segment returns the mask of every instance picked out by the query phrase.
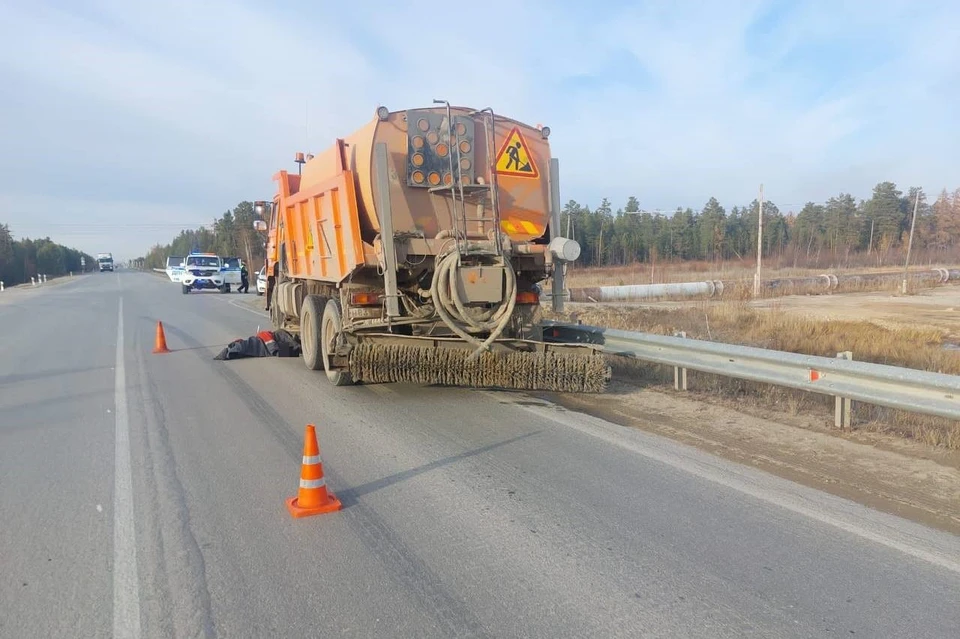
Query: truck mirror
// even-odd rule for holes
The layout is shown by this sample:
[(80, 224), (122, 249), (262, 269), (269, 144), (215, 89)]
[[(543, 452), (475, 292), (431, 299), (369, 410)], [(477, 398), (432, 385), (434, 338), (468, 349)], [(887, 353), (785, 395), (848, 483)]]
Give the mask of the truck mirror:
[(254, 230), (261, 232), (267, 231), (267, 225), (265, 221), (261, 220), (254, 220), (253, 225)]

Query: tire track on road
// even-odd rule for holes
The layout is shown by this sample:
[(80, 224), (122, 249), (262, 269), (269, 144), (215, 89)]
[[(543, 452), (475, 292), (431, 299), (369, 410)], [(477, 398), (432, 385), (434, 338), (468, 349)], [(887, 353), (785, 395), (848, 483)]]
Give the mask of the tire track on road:
[(157, 617), (153, 621), (161, 625), (150, 630), (159, 630), (165, 636), (216, 637), (216, 626), (206, 579), (206, 569), (203, 554), (191, 528), (189, 511), (184, 487), (179, 477), (162, 404), (156, 398), (161, 394), (147, 372), (144, 353), (148, 352), (140, 331), (136, 334), (135, 347), (138, 381), (134, 386), (139, 397), (139, 405), (143, 419), (141, 434), (145, 451), (140, 460), (143, 487), (147, 497), (147, 504), (142, 508), (144, 527), (156, 553), (155, 561), (145, 562), (144, 569), (152, 578), (154, 588), (150, 612)]
[[(441, 637), (487, 637), (481, 621), (472, 613), (464, 602), (454, 597), (443, 587), (440, 579), (428, 566), (375, 511), (363, 504), (355, 489), (347, 488), (336, 491), (344, 506), (343, 514), (358, 539), (385, 564), (391, 577), (409, 592), (415, 594), (423, 609), (438, 622)], [(303, 452), (303, 444), (298, 435), (290, 430), (286, 421), (258, 392), (231, 369), (208, 358), (205, 346), (174, 326), (165, 329), (181, 340), (204, 365), (229, 384), (240, 399), (283, 448), (295, 463), (299, 465)], [(328, 464), (324, 464), (324, 473), (333, 484), (345, 485)]]

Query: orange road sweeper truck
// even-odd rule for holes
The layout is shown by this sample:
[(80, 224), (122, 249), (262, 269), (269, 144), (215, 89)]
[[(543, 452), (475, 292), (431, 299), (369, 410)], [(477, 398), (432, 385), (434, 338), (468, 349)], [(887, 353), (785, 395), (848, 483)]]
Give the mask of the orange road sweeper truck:
[(437, 99), (432, 107), (394, 111), (381, 106), (366, 125), (315, 156), (297, 153), (297, 172), (280, 171), (273, 177), (278, 186), (272, 202), (256, 201), (255, 229), (266, 233), (267, 304), (273, 326), (299, 335), (306, 367), (324, 371), (333, 384), (401, 382), (476, 387), (575, 392), (603, 392), (611, 370), (596, 345), (545, 343), (541, 321), (541, 285), (550, 279), (553, 308), (563, 310), (563, 263), (578, 259), (580, 245), (560, 235), (559, 164), (550, 154), (548, 127), (534, 127), (486, 110), (456, 107)]

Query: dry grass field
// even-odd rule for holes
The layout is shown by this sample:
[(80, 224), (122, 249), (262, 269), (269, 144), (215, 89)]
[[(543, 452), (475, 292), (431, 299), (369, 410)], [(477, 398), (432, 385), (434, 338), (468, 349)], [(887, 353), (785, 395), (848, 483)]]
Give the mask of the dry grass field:
[[(792, 296), (778, 299), (659, 302), (628, 305), (570, 304), (560, 319), (578, 319), (585, 324), (668, 335), (682, 330), (690, 338), (754, 346), (784, 351), (831, 357), (842, 351), (851, 351), (858, 360), (960, 375), (960, 351), (955, 349), (960, 332), (960, 287), (946, 286), (916, 297), (862, 292), (854, 295)], [(826, 418), (832, 418), (833, 398), (772, 386), (691, 372), (691, 391), (721, 399), (754, 400), (758, 407), (793, 414), (811, 409)], [(960, 450), (960, 425), (949, 420), (908, 414), (883, 408), (855, 404), (855, 428), (887, 433), (946, 448)], [(672, 369), (662, 366), (622, 362), (618, 366), (623, 376), (645, 383), (672, 384)]]
[[(756, 270), (754, 258), (740, 260), (664, 262), (621, 266), (581, 267), (575, 264), (568, 267), (566, 284), (568, 288), (703, 281), (708, 280), (741, 281), (752, 283)], [(761, 275), (763, 279), (814, 277), (824, 273), (842, 274), (849, 273), (903, 273), (903, 260), (888, 260), (883, 264), (878, 264), (877, 260), (853, 259), (835, 262), (825, 260), (818, 263), (794, 263), (784, 260), (772, 259), (764, 261)], [(949, 268), (960, 263), (960, 257), (954, 259), (950, 256), (933, 256), (920, 255), (911, 260), (911, 271), (926, 271), (939, 267)]]

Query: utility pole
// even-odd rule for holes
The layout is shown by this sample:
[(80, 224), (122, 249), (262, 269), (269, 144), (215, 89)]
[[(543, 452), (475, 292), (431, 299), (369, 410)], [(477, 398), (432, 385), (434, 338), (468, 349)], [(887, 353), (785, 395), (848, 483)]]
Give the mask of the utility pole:
[(912, 243), (914, 235), (914, 231), (921, 189), (918, 188), (915, 201), (908, 244), (908, 250), (906, 258), (902, 282), (902, 294), (907, 295), (907, 286), (908, 268), (912, 247)]
[(603, 230), (605, 219), (601, 217), (601, 223), (600, 230), (598, 251), (597, 258), (598, 266), (602, 266), (602, 261), (603, 239)]
[(760, 291), (762, 256), (763, 213), (763, 203), (764, 199), (763, 190), (763, 186), (761, 183), (759, 191), (758, 231), (757, 258), (756, 274), (754, 280), (754, 297), (759, 297)]

